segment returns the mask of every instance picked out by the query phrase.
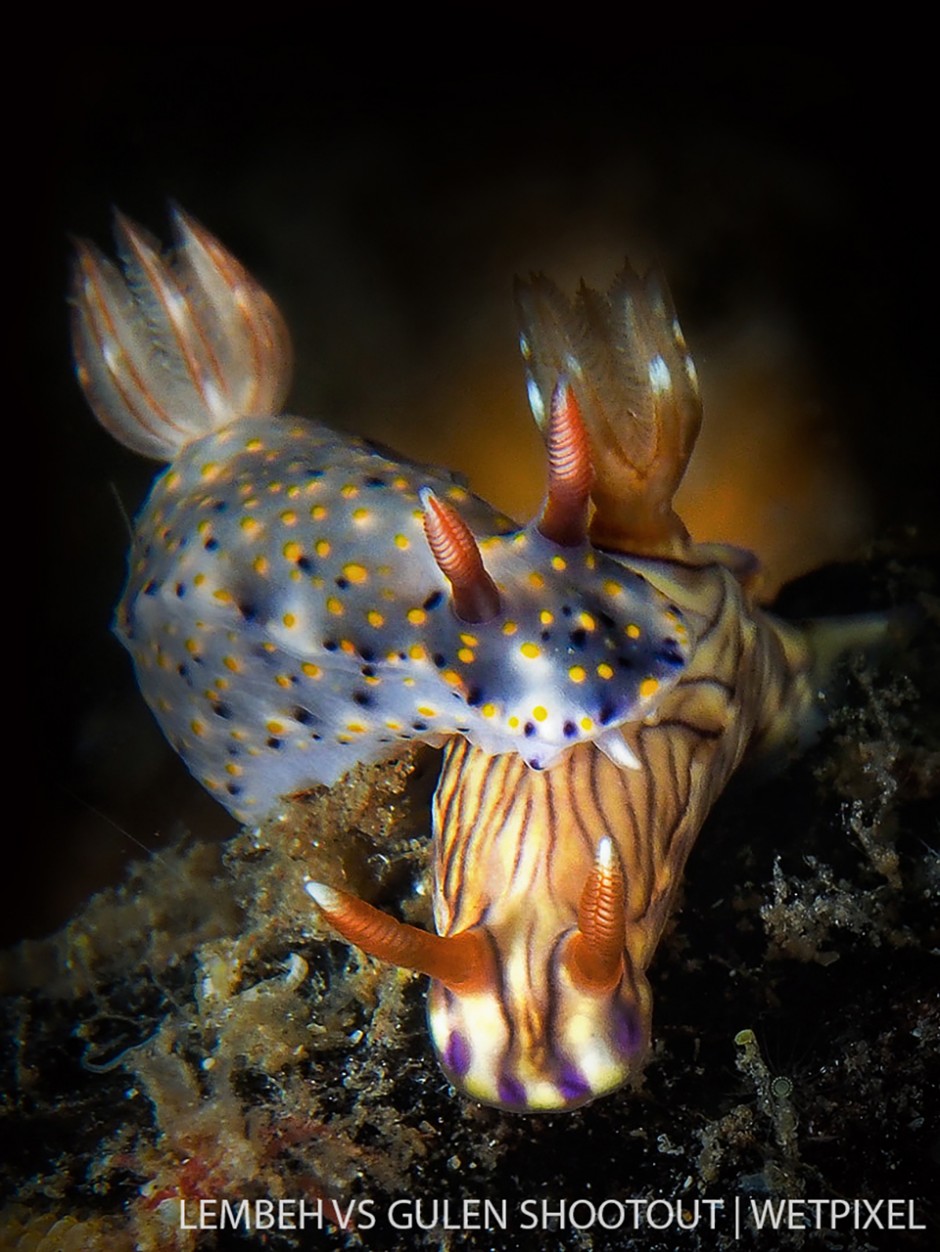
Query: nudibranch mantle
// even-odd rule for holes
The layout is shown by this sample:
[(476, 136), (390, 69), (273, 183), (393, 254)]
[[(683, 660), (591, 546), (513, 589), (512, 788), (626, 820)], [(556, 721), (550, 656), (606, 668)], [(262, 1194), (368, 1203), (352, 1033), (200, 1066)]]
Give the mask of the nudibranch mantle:
[[(533, 769), (547, 768), (576, 743), (590, 739), (629, 766), (617, 726), (649, 713), (685, 667), (692, 644), (679, 610), (642, 578), (588, 544), (585, 525), (589, 466), (578, 414), (558, 390), (548, 501), (538, 521), (523, 529), (441, 472), (392, 460), (363, 441), (296, 418), (250, 417), (238, 407), (284, 394), (290, 356), (275, 307), (222, 247), (186, 216), (177, 213), (178, 252), (165, 260), (140, 229), (118, 219), (126, 277), (88, 245), (82, 245), (75, 280), (74, 341), (82, 386), (104, 425), (137, 449), (172, 458), (136, 522), (128, 583), (117, 611), (116, 631), (134, 659), (139, 685), (166, 736), (198, 779), (241, 821), (262, 820), (284, 796), (335, 782), (356, 764), (388, 758), (407, 739), (433, 742), (460, 733), (486, 753), (518, 752)], [(222, 330), (230, 322), (244, 346), (236, 359)]]
[(382, 760), (411, 738), (447, 747), (433, 808), (434, 934), (403, 924), (338, 888), (311, 881), (306, 889), (332, 927), (371, 954), (432, 976), (428, 1021), (443, 1070), (470, 1096), (513, 1111), (564, 1110), (611, 1091), (638, 1074), (649, 1045), (652, 1003), (647, 974), (688, 853), (710, 807), (746, 750), (786, 738), (809, 718), (820, 678), (809, 632), (789, 628), (754, 605), (748, 554), (693, 542), (671, 506), (702, 420), (696, 372), (663, 284), (625, 269), (606, 296), (582, 286), (574, 305), (540, 276), (517, 289), (530, 403), (548, 449), (549, 489), (540, 517), (522, 529), (443, 472), (395, 460), (366, 442), (296, 418), (275, 418), (290, 381), (290, 343), (276, 306), (232, 256), (190, 217), (174, 214), (177, 247), (165, 257), (145, 231), (117, 217), (123, 272), (89, 244), (79, 244), (73, 291), (73, 337), (79, 382), (101, 423), (132, 449), (169, 462), (138, 519), (115, 629), (134, 660), (140, 687), (168, 739), (200, 781), (240, 820), (259, 821), (288, 796), (337, 780), (355, 764)]

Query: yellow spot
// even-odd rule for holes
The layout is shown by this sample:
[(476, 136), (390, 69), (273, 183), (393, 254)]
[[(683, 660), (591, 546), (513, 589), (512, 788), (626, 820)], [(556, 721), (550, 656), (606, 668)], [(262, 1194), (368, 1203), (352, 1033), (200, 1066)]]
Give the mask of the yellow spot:
[(285, 689), (289, 689), (292, 684), (289, 676), (281, 674), (275, 677), (276, 684)]
[(437, 714), (437, 710), (430, 706), (423, 705), (417, 707), (417, 712), (424, 717), (435, 717)]
[(586, 671), (581, 665), (575, 665), (570, 668), (568, 672), (569, 679), (573, 682), (580, 684), (586, 679)]
[(587, 732), (591, 731), (593, 727), (593, 720), (589, 717), (585, 716), (580, 721), (581, 729)]
[(173, 471), (168, 474), (165, 480), (165, 485), (168, 490), (174, 490), (179, 484), (182, 479), (178, 471)]
[(359, 507), (352, 511), (352, 519), (356, 522), (361, 522), (367, 519), (370, 516), (368, 508), (364, 507)]
[(596, 558), (593, 552), (589, 552), (585, 558), (585, 562), (586, 568), (593, 570), (596, 566)]
[(460, 636), (460, 641), (469, 647), (475, 647), (478, 645), (479, 641), (477, 637), (468, 633), (462, 633)]
[(512, 539), (513, 544), (520, 547), (525, 547), (528, 541), (525, 531), (519, 531)]
[(475, 661), (475, 654), (473, 650), (469, 648), (460, 648), (457, 654), (459, 659), (464, 663), (469, 664)]
[(395, 545), (400, 549), (405, 550), (410, 547), (410, 541), (404, 534), (395, 534), (394, 541)]
[(261, 645), (262, 649), (269, 653), (272, 653), (276, 651), (276, 645), (270, 641), (266, 641)]
[(198, 587), (203, 585), (206, 581), (206, 575), (200, 572), (194, 576), (193, 581), (194, 586)]
[(326, 606), (331, 615), (340, 616), (344, 615), (344, 608), (342, 603), (337, 597), (331, 596), (327, 598)]
[(461, 685), (463, 680), (460, 674), (453, 670), (446, 670), (442, 672), (441, 676), (448, 685), (457, 686)]
[(229, 680), (223, 677), (220, 677), (215, 680), (215, 687), (222, 691), (226, 690), (230, 685)]
[[(283, 489), (283, 484), (277, 480), (270, 482), (267, 486), (268, 492), (272, 494), (279, 494)], [(269, 453), (265, 460), (270, 461), (276, 459), (277, 453)]]
[(296, 499), (301, 493), (300, 487), (296, 485), (292, 485), (286, 492), (289, 499)]
[(303, 673), (309, 677), (315, 679), (320, 677), (322, 672), (319, 666), (310, 662), (304, 662), (301, 666)]
[(263, 450), (263, 443), (261, 439), (257, 438), (253, 438), (245, 442), (245, 450), (252, 452)]
[(354, 723), (348, 723), (346, 729), (352, 733), (357, 734), (365, 733), (367, 727), (359, 723), (352, 722)]
[(543, 706), (536, 706), (532, 711), (532, 716), (536, 721), (543, 722), (548, 718), (548, 710)]
[(632, 639), (636, 639), (640, 637), (641, 632), (639, 626), (634, 623), (629, 623), (625, 628), (625, 632), (628, 637)]
[(509, 636), (513, 635), (518, 631), (518, 626), (516, 622), (510, 620), (505, 622), (502, 628), (502, 634)]
[(426, 651), (423, 645), (419, 644), (415, 644), (409, 648), (408, 653), (412, 660), (418, 661), (426, 659)]
[(653, 677), (648, 677), (641, 682), (639, 689), (639, 693), (642, 699), (647, 699), (653, 696), (659, 688), (659, 681)]
[(532, 642), (526, 642), (519, 646), (521, 654), (529, 659), (533, 659), (539, 656), (541, 651), (538, 645)]
[(481, 713), (484, 717), (489, 718), (495, 717), (498, 711), (496, 704), (491, 703), (486, 703), (481, 708)]
[(401, 476), (399, 476), (392, 480), (392, 487), (400, 491), (405, 490), (409, 485), (409, 480)]
[(554, 569), (560, 571), (567, 569), (567, 564), (564, 558), (558, 555), (556, 555), (551, 558), (551, 564)]
[(356, 563), (347, 563), (343, 568), (343, 574), (351, 583), (360, 584), (365, 582), (368, 578), (368, 572), (366, 568), (360, 564)]
[(205, 724), (202, 722), (194, 719), (190, 724), (192, 730), (194, 734), (201, 737), (205, 734), (206, 728)]
[(455, 485), (448, 488), (446, 494), (449, 498), (455, 501), (460, 502), (466, 499), (468, 494), (465, 488)]
[(296, 524), (298, 520), (298, 516), (296, 512), (292, 510), (285, 510), (280, 515), (280, 519), (283, 524), (287, 526), (292, 526)]
[(253, 517), (247, 516), (240, 519), (240, 525), (243, 530), (248, 536), (252, 536), (258, 533), (261, 529), (260, 523)]
[(540, 621), (542, 625), (549, 625), (553, 623), (554, 619), (554, 615), (548, 610), (544, 610), (540, 612)]
[(221, 603), (232, 603), (232, 596), (226, 589), (220, 588), (213, 593), (213, 598), (214, 598)]
[(407, 619), (411, 624), (416, 626), (424, 624), (427, 618), (426, 612), (422, 609), (414, 608), (407, 612)]
[(296, 616), (292, 613), (285, 613), (282, 619), (284, 626), (290, 629), (296, 626), (297, 622)]
[(537, 571), (531, 571), (528, 577), (528, 581), (533, 588), (540, 589), (544, 587), (544, 576)]
[(216, 477), (218, 470), (218, 464), (213, 462), (208, 462), (203, 465), (200, 470), (200, 476), (205, 480), (210, 481)]
[(346, 498), (355, 498), (359, 493), (359, 489), (355, 484), (347, 483), (342, 486), (339, 493)]
[(519, 725), (519, 717), (513, 715), (508, 718), (507, 725), (512, 729), (517, 729)]
[(303, 552), (302, 545), (296, 541), (290, 541), (284, 545), (283, 550), (284, 557), (289, 560), (297, 560), (302, 556)]
[(236, 673), (241, 671), (241, 665), (237, 658), (231, 656), (227, 656), (222, 660), (225, 667), (231, 671)]
[(367, 614), (367, 619), (370, 625), (377, 629), (382, 627), (385, 623), (385, 619), (382, 614), (375, 610), (370, 610)]
[(579, 622), (582, 628), (588, 631), (594, 631), (596, 628), (596, 620), (588, 613), (582, 611), (579, 615)]
[(405, 677), (402, 681), (403, 685), (407, 687), (411, 687), (415, 686), (415, 679), (412, 677)]
[(353, 643), (349, 640), (344, 639), (340, 641), (340, 647), (343, 652), (348, 655), (356, 655), (356, 649)]
[(323, 557), (329, 556), (331, 550), (331, 546), (328, 540), (324, 539), (319, 539), (315, 545), (315, 550), (318, 556)]
[(275, 720), (271, 720), (266, 723), (266, 728), (271, 735), (279, 735), (283, 733), (285, 729), (283, 724)]
[(613, 668), (605, 662), (599, 664), (597, 667), (597, 673), (601, 678), (608, 679), (612, 678), (614, 673)]
[(258, 556), (253, 563), (254, 571), (263, 576), (266, 576), (269, 571), (269, 563), (267, 558), (263, 556)]
[(607, 579), (604, 583), (604, 589), (607, 594), (614, 596), (620, 595), (623, 589), (621, 584), (611, 579)]
[(313, 520), (322, 520), (328, 516), (328, 511), (326, 507), (321, 504), (313, 506), (310, 510), (310, 515)]
[(226, 772), (231, 776), (240, 776), (243, 771), (241, 766), (233, 762), (228, 762), (225, 767)]

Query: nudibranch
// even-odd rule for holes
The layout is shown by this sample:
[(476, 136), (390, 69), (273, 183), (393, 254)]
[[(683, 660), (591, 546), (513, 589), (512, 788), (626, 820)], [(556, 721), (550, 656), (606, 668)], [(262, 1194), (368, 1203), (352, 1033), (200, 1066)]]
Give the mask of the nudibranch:
[(198, 779), (241, 821), (260, 821), (288, 797), (339, 780), (353, 765), (390, 759), (410, 739), (446, 747), (433, 809), (434, 934), (401, 923), (337, 887), (309, 882), (307, 891), (334, 929), (373, 955), (432, 976), (428, 1018), (441, 1065), (455, 1085), (476, 1099), (515, 1111), (568, 1110), (614, 1089), (638, 1073), (650, 1041), (651, 997), (646, 975), (692, 844), (713, 802), (747, 749), (786, 739), (812, 712), (818, 677), (811, 636), (761, 612), (750, 593), (754, 562), (739, 550), (693, 543), (671, 505), (702, 420), (695, 369), (663, 285), (626, 269), (606, 296), (582, 287), (573, 305), (543, 277), (517, 288), (530, 403), (547, 445), (548, 489), (539, 517), (522, 528), (441, 471), (402, 462), (362, 440), (278, 412), (288, 390), (290, 341), (276, 306), (237, 261), (191, 217), (176, 212), (176, 247), (165, 256), (144, 230), (117, 216), (120, 269), (89, 244), (79, 243), (73, 290), (73, 339), (79, 381), (98, 420), (127, 447), (168, 463), (138, 517), (115, 629), (133, 659), (140, 688), (170, 743)]

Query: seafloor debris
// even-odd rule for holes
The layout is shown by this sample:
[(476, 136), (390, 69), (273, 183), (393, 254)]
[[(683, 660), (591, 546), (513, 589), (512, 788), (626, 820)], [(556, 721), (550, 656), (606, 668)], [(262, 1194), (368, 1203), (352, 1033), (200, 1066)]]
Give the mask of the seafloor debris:
[[(913, 1199), (922, 1222), (935, 1222), (940, 1005), (936, 997), (938, 728), (936, 631), (924, 630), (896, 668), (849, 678), (845, 708), (819, 747), (780, 778), (726, 795), (709, 821), (691, 863), (684, 904), (654, 964), (658, 1041), (643, 1085), (562, 1117), (522, 1118), (475, 1105), (452, 1093), (434, 1062), (423, 1025), (424, 980), (372, 961), (322, 932), (303, 888), (304, 877), (324, 875), (419, 925), (429, 923), (426, 888), (427, 794), (434, 771), (422, 755), (357, 774), (220, 848), (192, 842), (137, 866), (121, 888), (99, 894), (58, 936), (22, 945), (3, 957), (5, 1131), (0, 1246), (45, 1252), (100, 1248), (155, 1250), (258, 1247), (258, 1233), (183, 1230), (180, 1203), (303, 1200), (332, 1218), (316, 1246), (399, 1248), (403, 1235), (387, 1218), (390, 1203), (427, 1201), (422, 1218), (438, 1228), (410, 1231), (414, 1246), (527, 1247), (519, 1205), (531, 1198), (557, 1213), (562, 1202), (664, 1198), (692, 1218), (700, 1200), (787, 1196)], [(580, 1228), (570, 1215), (546, 1219), (558, 1247), (724, 1248), (734, 1246), (730, 1221), (711, 1229)], [(509, 1225), (491, 1234), (443, 1227), (443, 1201), (505, 1201)], [(265, 1233), (268, 1248), (311, 1246), (309, 1229)], [(827, 1235), (829, 1249), (872, 1247), (845, 1228)], [(892, 1248), (929, 1246), (929, 1231), (895, 1232)], [(772, 1246), (801, 1246), (795, 1230)]]

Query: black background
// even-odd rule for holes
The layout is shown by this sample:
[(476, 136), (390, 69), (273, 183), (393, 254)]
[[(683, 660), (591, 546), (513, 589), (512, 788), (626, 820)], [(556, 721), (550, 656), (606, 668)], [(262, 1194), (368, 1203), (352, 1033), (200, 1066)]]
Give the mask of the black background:
[(177, 199), (218, 235), (276, 296), (294, 333), (298, 364), (290, 408), (396, 444), (411, 455), (471, 470), (475, 486), (501, 506), (523, 510), (538, 499), (540, 466), (515, 356), (511, 278), (541, 267), (571, 288), (581, 272), (603, 284), (626, 252), (662, 261), (708, 390), (710, 355), (753, 314), (781, 329), (771, 372), (798, 358), (802, 398), (824, 416), (820, 438), (844, 462), (866, 503), (865, 535), (923, 548), (935, 535), (936, 454), (926, 443), (934, 408), (927, 367), (933, 313), (935, 225), (922, 177), (932, 145), (926, 83), (900, 59), (759, 45), (689, 45), (608, 57), (602, 67), (562, 63), (565, 50), (462, 70), (386, 59), (379, 73), (334, 46), (189, 45), (82, 45), (43, 66), (17, 121), (29, 139), (12, 248), (27, 247), (26, 398), (6, 429), (13, 472), (7, 532), (24, 557), (25, 576), (10, 589), (11, 677), (25, 679), (25, 698), (9, 715), (15, 736), (26, 723), (28, 772), (7, 779), (13, 793), (24, 781), (38, 802), (23, 827), (9, 830), (14, 888), (4, 918), (5, 938), (48, 933), (129, 859), (170, 840), (181, 823), (203, 835), (232, 827), (165, 749), (134, 689), (128, 660), (107, 629), (123, 580), (127, 534), (114, 496), (133, 514), (157, 468), (118, 447), (91, 419), (71, 374), (65, 296), (70, 231), (109, 246), (109, 211), (114, 203), (166, 239), (166, 199)]

